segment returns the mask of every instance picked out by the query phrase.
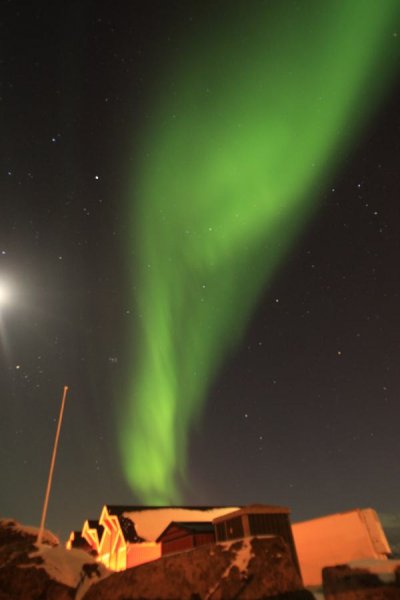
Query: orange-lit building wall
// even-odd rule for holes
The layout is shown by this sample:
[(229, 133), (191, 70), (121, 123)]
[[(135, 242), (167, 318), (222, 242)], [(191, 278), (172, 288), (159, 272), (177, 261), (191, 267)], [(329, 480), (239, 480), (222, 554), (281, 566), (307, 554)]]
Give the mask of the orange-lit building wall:
[(127, 544), (122, 533), (119, 521), (117, 516), (109, 514), (105, 505), (103, 509), (99, 522), (104, 528), (100, 544), (98, 560), (104, 564), (108, 568), (116, 571), (120, 571), (127, 568)]
[(127, 551), (126, 564), (126, 568), (137, 566), (141, 564), (155, 560), (161, 557), (161, 544), (154, 542), (145, 542), (139, 543), (128, 544)]
[(90, 527), (88, 520), (86, 520), (83, 527), (82, 532), (82, 536), (87, 542), (93, 551), (95, 551), (98, 555), (100, 546), (100, 542), (97, 529)]
[(66, 543), (66, 548), (67, 550), (71, 550), (72, 549), (72, 545), (75, 537), (75, 533), (76, 532), (72, 531), (71, 532), (68, 539)]
[[(115, 571), (121, 571), (134, 566), (158, 559), (161, 555), (161, 544), (153, 542), (139, 543), (132, 543), (126, 542), (117, 516), (108, 513), (107, 507), (104, 505), (99, 522), (104, 528), (101, 539), (98, 538), (97, 530), (90, 528), (88, 520), (84, 523), (82, 534), (92, 549), (97, 551), (98, 557), (98, 561), (102, 563), (108, 568)], [(72, 532), (67, 543), (67, 548), (71, 548), (71, 539), (73, 539)]]
[(375, 558), (384, 560), (391, 551), (376, 512), (372, 509), (357, 510), (333, 515), (293, 524), (292, 529), (304, 583), (306, 586), (320, 585), (322, 577), (322, 567), (346, 563), (352, 560)]

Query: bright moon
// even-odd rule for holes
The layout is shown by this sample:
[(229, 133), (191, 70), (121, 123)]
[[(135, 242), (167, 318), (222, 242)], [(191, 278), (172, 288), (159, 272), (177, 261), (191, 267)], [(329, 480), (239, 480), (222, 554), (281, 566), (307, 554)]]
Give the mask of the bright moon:
[(0, 306), (7, 304), (11, 296), (11, 294), (9, 286), (3, 282), (0, 282)]

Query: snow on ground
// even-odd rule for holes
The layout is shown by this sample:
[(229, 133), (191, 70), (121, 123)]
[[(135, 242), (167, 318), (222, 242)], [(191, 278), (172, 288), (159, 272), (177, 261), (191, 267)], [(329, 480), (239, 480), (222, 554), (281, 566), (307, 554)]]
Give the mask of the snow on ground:
[(324, 600), (325, 598), (322, 588), (317, 586), (310, 586), (312, 587), (308, 587), (304, 588), (306, 589), (312, 593), (315, 599), (316, 600)]
[[(51, 547), (41, 543), (38, 550), (30, 554), (30, 558), (40, 557), (43, 561), (43, 563), (25, 566), (28, 567), (44, 568), (50, 578), (75, 589), (79, 586), (79, 592), (77, 596), (77, 600), (82, 597), (84, 592), (93, 584), (111, 573), (103, 565), (99, 563), (85, 551), (75, 549), (67, 550), (64, 546)], [(84, 565), (89, 565), (89, 571), (92, 567), (93, 573), (89, 575), (83, 568)]]
[(134, 523), (137, 534), (147, 541), (155, 541), (168, 525), (173, 521), (195, 521), (209, 522), (218, 517), (237, 510), (240, 507), (223, 507), (204, 510), (179, 508), (154, 508), (147, 510), (141, 510), (123, 513), (123, 516), (128, 518)]
[[(17, 532), (37, 538), (39, 532), (39, 528), (31, 526), (24, 526), (12, 519), (0, 519), (0, 527), (11, 528)], [(57, 545), (60, 543), (58, 538), (54, 534), (47, 530), (44, 530), (43, 537), (43, 541), (53, 545)]]
[[(250, 560), (253, 556), (251, 545), (251, 540), (247, 538), (240, 540), (242, 544), (238, 551), (237, 551), (234, 559), (225, 572), (222, 576), (223, 579), (228, 576), (230, 571), (233, 567), (237, 567), (242, 574), (247, 573), (247, 569), (249, 565)], [(228, 544), (220, 544), (228, 549), (229, 551), (235, 542)], [(270, 537), (269, 535), (264, 537)]]
[[(241, 544), (238, 550), (236, 550), (236, 554), (234, 558), (222, 575), (221, 580), (216, 583), (212, 588), (208, 590), (205, 600), (209, 600), (220, 586), (222, 580), (228, 577), (233, 567), (237, 567), (242, 576), (246, 574), (248, 569), (248, 564), (253, 556), (251, 544), (251, 540), (244, 538), (245, 539), (235, 540), (231, 542), (219, 543), (218, 545), (222, 547), (227, 551), (231, 551), (232, 546), (240, 542)], [(262, 536), (265, 537), (275, 537), (273, 536)]]
[(83, 580), (77, 591), (75, 596), (75, 600), (81, 600), (92, 585), (103, 579), (107, 577), (114, 572), (109, 570), (103, 565), (99, 566), (99, 572), (101, 574), (97, 576), (87, 577)]
[(34, 558), (39, 557), (43, 559), (43, 564), (36, 564), (37, 568), (44, 568), (48, 574), (50, 578), (58, 581), (72, 588), (76, 588), (82, 577), (82, 568), (84, 564), (92, 563), (96, 562), (86, 551), (74, 549), (68, 551), (64, 546), (59, 546), (54, 548), (41, 545), (37, 551), (30, 554), (29, 558)]

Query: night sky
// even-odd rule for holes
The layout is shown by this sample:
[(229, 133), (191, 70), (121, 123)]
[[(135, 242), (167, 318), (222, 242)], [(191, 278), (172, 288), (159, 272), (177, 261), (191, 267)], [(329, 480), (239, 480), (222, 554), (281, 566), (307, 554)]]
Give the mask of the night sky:
[[(0, 515), (38, 526), (63, 385), (70, 386), (46, 525), (61, 536), (80, 527), (85, 519), (98, 517), (103, 504), (133, 504), (138, 501), (124, 480), (118, 444), (117, 416), (122, 410), (139, 349), (134, 347), (135, 307), (131, 287), (135, 266), (127, 215), (128, 195), (135, 172), (144, 124), (149, 121), (159, 78), (185, 54), (184, 40), (197, 28), (206, 31), (229, 19), (232, 3), (175, 1), (22, 3), (3, 1), (0, 16), (0, 132), (0, 280), (11, 287), (9, 302), (1, 307), (0, 448)], [(381, 513), (385, 523), (400, 531), (399, 427), (400, 289), (400, 169), (400, 78), (398, 74), (354, 143), (341, 155), (340, 164), (318, 190), (317, 208), (259, 300), (243, 339), (221, 368), (210, 387), (203, 414), (190, 436), (185, 504), (211, 505), (261, 503), (289, 505), (294, 521), (359, 507), (373, 507)], [(392, 35), (400, 45), (400, 21), (392, 23)], [(285, 1), (293, 12), (309, 2)]]

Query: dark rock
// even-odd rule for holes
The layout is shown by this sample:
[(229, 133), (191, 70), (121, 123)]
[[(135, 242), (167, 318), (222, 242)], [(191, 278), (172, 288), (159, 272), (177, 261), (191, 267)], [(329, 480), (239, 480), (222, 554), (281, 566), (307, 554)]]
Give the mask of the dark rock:
[(281, 538), (272, 537), (250, 538), (232, 543), (203, 546), (190, 551), (164, 557), (156, 561), (136, 567), (120, 573), (116, 573), (91, 587), (82, 600), (233, 600), (267, 599), (282, 600), (313, 600), (312, 594), (303, 589), (288, 548)]
[[(9, 519), (0, 520), (0, 568), (4, 567), (6, 564), (10, 566), (17, 564), (37, 564), (41, 562), (40, 557), (33, 559), (29, 558), (29, 554), (35, 551), (36, 547), (35, 544), (37, 535), (34, 529), (29, 528), (25, 528), (15, 521)], [(56, 546), (58, 542), (57, 538), (48, 531), (43, 541), (50, 546)]]
[(333, 567), (327, 567), (323, 569), (322, 574), (324, 595), (326, 600), (400, 600), (400, 588), (398, 583), (389, 584), (382, 581), (378, 575), (364, 568), (352, 568), (346, 564)]
[[(33, 545), (36, 541), (38, 531), (33, 528), (21, 526), (19, 523), (12, 519), (0, 519), (0, 548), (4, 546), (10, 547), (9, 546), (14, 543), (24, 543)], [(48, 545), (55, 546), (59, 544), (59, 540), (52, 533), (45, 531), (43, 542)]]
[(72, 600), (75, 594), (74, 590), (62, 584), (52, 580), (43, 568), (21, 568), (17, 566), (7, 566), (0, 569), (0, 591), (4, 593), (14, 600)]

